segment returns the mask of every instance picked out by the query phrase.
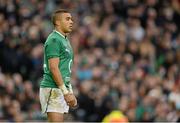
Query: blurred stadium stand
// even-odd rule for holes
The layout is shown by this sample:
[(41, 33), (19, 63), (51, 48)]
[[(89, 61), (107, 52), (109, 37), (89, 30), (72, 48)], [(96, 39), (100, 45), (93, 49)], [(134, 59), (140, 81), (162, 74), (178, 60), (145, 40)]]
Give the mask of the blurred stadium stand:
[(43, 49), (43, 45), (48, 35), (53, 29), (50, 19), (52, 12), (57, 8), (66, 8), (72, 11), (74, 19), (74, 30), (69, 37), (75, 53), (72, 82), (74, 88), (74, 92), (78, 98), (79, 106), (77, 109), (72, 109), (69, 116), (65, 121), (80, 121), (84, 122), (88, 121), (95, 122), (102, 121), (104, 117), (114, 110), (118, 110), (124, 114), (130, 121), (155, 121), (180, 121), (180, 0), (0, 0), (0, 121), (46, 121), (46, 116), (41, 114), (38, 95), (39, 89), (39, 83), (42, 79)]

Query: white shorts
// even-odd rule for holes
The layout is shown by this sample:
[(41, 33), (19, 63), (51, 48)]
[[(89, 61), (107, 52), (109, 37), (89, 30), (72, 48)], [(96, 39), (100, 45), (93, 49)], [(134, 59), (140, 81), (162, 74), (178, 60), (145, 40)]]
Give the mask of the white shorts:
[(69, 107), (66, 102), (65, 103), (64, 97), (61, 90), (57, 88), (40, 88), (39, 97), (40, 97), (40, 101), (41, 105), (42, 113), (53, 112), (64, 113), (68, 113), (69, 109)]

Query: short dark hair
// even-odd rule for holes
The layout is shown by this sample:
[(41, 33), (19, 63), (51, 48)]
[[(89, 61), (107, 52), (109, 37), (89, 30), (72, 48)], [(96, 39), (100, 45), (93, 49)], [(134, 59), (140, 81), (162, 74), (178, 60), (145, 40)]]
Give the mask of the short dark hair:
[(59, 9), (55, 11), (54, 12), (52, 15), (51, 20), (54, 26), (55, 24), (56, 26), (55, 20), (56, 22), (57, 16), (58, 14), (67, 13), (71, 13), (66, 9)]

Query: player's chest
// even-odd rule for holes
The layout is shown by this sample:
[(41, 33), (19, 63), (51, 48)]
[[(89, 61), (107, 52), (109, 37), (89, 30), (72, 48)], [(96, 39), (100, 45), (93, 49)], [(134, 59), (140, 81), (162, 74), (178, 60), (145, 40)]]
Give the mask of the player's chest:
[(63, 40), (62, 43), (63, 47), (66, 49), (72, 50), (72, 48), (68, 40)]
[(62, 46), (63, 44), (63, 48), (62, 51), (63, 49), (62, 54), (67, 57), (72, 57), (73, 53), (72, 47), (71, 46), (69, 42), (70, 41), (64, 40), (63, 39)]

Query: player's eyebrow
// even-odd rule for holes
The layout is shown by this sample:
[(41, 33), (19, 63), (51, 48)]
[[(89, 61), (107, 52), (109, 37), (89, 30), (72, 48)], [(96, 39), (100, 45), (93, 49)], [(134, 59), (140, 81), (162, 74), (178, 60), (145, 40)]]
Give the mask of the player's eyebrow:
[(71, 17), (66, 17), (67, 19), (71, 19)]
[(66, 17), (67, 20), (71, 20), (69, 19), (73, 20), (73, 18), (71, 17)]

